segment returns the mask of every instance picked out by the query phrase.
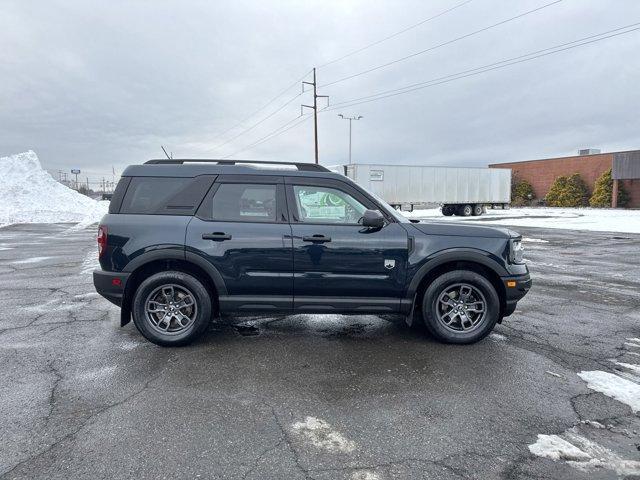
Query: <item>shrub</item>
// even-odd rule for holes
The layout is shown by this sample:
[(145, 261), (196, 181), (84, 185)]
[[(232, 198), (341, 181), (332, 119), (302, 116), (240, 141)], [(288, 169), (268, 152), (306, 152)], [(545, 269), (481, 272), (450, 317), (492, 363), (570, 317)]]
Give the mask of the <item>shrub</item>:
[(535, 193), (530, 183), (525, 180), (518, 180), (514, 178), (512, 185), (512, 192), (511, 196), (513, 204), (517, 206), (529, 205), (535, 197)]
[(547, 205), (558, 207), (578, 207), (587, 205), (588, 190), (586, 185), (578, 173), (568, 176), (561, 176), (556, 179), (550, 189), (545, 198)]
[[(593, 193), (589, 201), (590, 206), (595, 207), (611, 207), (611, 202), (613, 190), (613, 182), (611, 168), (602, 174), (595, 182)], [(618, 190), (618, 206), (623, 207), (628, 203), (629, 197), (627, 193), (619, 181)]]

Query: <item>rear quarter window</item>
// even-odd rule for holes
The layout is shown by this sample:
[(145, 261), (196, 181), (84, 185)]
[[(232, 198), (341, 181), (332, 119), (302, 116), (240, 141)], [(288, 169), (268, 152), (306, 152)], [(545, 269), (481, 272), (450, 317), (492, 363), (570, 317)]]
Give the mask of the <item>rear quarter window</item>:
[(130, 214), (156, 214), (179, 215), (193, 215), (216, 176), (200, 176), (193, 178), (167, 177), (136, 177), (132, 178), (127, 189), (119, 213)]

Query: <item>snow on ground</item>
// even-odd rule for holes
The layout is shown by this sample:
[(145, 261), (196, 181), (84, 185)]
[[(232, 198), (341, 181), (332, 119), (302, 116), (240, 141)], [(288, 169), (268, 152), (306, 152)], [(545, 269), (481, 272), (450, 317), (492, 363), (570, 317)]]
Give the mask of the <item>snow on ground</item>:
[(617, 366), (622, 367), (638, 375), (640, 375), (640, 365), (635, 364), (631, 364), (623, 362), (619, 362), (615, 360), (612, 360)]
[(351, 480), (379, 480), (380, 476), (374, 472), (364, 470), (360, 470), (355, 472), (350, 476)]
[(551, 435), (539, 434), (537, 442), (529, 446), (529, 450), (535, 455), (545, 457), (554, 460), (586, 460), (590, 459), (590, 456), (566, 440), (556, 435)]
[(640, 410), (640, 385), (632, 381), (609, 372), (599, 371), (585, 371), (578, 373), (579, 377), (587, 383), (588, 388), (600, 392), (629, 406), (635, 414)]
[(489, 338), (495, 341), (499, 341), (500, 342), (508, 340), (506, 336), (499, 333), (493, 332), (489, 334)]
[(81, 274), (92, 274), (94, 270), (101, 268), (98, 257), (98, 253), (97, 248), (95, 249), (89, 250), (86, 254), (81, 267)]
[(562, 434), (565, 438), (557, 435), (538, 435), (538, 441), (528, 446), (531, 453), (538, 456), (549, 458), (555, 461), (564, 460), (570, 465), (580, 470), (585, 471), (604, 469), (612, 470), (621, 476), (634, 475), (640, 474), (640, 461), (623, 459), (612, 451), (594, 442), (579, 434), (577, 428), (573, 427)]
[(609, 209), (575, 208), (532, 207), (528, 208), (514, 208), (506, 210), (494, 210), (488, 209), (486, 213), (479, 217), (446, 217), (442, 215), (439, 208), (402, 212), (407, 218), (459, 222), (476, 222), (484, 224), (567, 229), (579, 230), (634, 233), (640, 233), (640, 210)]
[(3, 180), (0, 184), (0, 226), (18, 223), (62, 223), (69, 222), (78, 223), (78, 227), (83, 228), (98, 221), (107, 212), (108, 202), (97, 201), (79, 193), (58, 182), (47, 172), (43, 169), (36, 154), (32, 151), (0, 158), (0, 169), (3, 173)]
[(55, 257), (45, 256), (41, 256), (43, 257), (34, 257), (21, 260), (17, 260), (11, 263), (17, 264), (21, 264), (38, 263)]
[[(576, 425), (559, 434), (539, 434), (536, 442), (527, 446), (532, 454), (558, 461), (564, 461), (569, 465), (585, 472), (606, 469), (614, 471), (618, 476), (640, 475), (640, 461), (623, 458), (611, 450), (588, 438), (593, 429), (611, 429), (612, 425), (605, 425), (593, 420), (582, 420), (580, 425)], [(587, 388), (601, 393), (629, 406), (636, 415), (640, 409), (640, 377), (634, 375), (640, 372), (640, 365), (618, 361), (612, 358), (613, 363), (620, 367), (616, 373), (601, 371), (583, 371), (576, 374), (587, 383)], [(627, 338), (627, 345), (634, 343), (640, 339), (636, 338)], [(636, 352), (627, 351), (628, 355)]]
[(334, 430), (330, 424), (323, 420), (309, 416), (302, 422), (297, 422), (292, 425), (293, 431), (302, 435), (316, 447), (333, 452), (350, 452), (356, 449), (356, 444), (352, 441), (347, 439), (340, 433)]

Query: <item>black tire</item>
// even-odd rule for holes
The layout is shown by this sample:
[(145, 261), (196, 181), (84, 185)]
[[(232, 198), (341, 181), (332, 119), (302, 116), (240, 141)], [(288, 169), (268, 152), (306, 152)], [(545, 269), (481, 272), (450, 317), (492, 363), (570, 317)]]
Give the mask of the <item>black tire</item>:
[[(434, 280), (425, 291), (422, 303), (422, 316), (425, 326), (431, 335), (443, 343), (464, 344), (469, 344), (477, 342), (487, 336), (493, 329), (499, 318), (500, 310), (500, 300), (494, 287), (485, 277), (473, 271), (461, 270), (456, 270), (444, 274)], [(453, 322), (448, 328), (442, 318), (442, 308), (453, 308), (441, 306), (440, 298), (444, 295), (450, 301), (456, 300), (445, 295), (450, 290), (455, 291), (460, 284), (471, 286), (482, 295), (471, 296), (469, 299), (480, 298), (485, 302), (484, 315), (478, 318), (478, 322), (466, 331), (455, 328), (457, 324)]]
[(457, 215), (467, 217), (472, 215), (473, 211), (473, 207), (471, 205), (467, 204), (468, 205), (461, 205), (458, 210)]
[(472, 216), (479, 216), (483, 214), (484, 212), (484, 210), (483, 205), (477, 204), (473, 206)]
[[(189, 274), (177, 271), (167, 271), (154, 274), (144, 280), (138, 287), (134, 295), (132, 309), (134, 323), (141, 334), (148, 340), (160, 346), (182, 346), (191, 343), (204, 333), (211, 320), (212, 306), (210, 294), (201, 281)], [(184, 307), (181, 313), (190, 313), (193, 317), (184, 327), (177, 324), (178, 320), (173, 318), (163, 324), (169, 329), (172, 323), (176, 329), (183, 328), (174, 332), (161, 333), (158, 326), (154, 326), (152, 319), (156, 318), (153, 313), (147, 313), (147, 306), (149, 297), (163, 287), (173, 286), (172, 292), (178, 292), (174, 295), (177, 300), (181, 292), (185, 296), (192, 296), (194, 308)], [(163, 289), (157, 295), (163, 294)]]
[(446, 216), (452, 216), (455, 212), (455, 207), (454, 207), (450, 205), (444, 205), (441, 210), (443, 215)]

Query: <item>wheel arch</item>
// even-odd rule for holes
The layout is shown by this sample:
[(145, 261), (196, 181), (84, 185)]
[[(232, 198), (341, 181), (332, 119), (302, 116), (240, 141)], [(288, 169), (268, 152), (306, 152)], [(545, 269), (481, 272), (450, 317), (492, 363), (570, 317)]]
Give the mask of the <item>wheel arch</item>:
[(414, 308), (420, 307), (425, 292), (429, 284), (436, 278), (445, 273), (456, 270), (467, 270), (475, 272), (487, 278), (495, 289), (500, 300), (500, 319), (506, 310), (506, 288), (500, 276), (508, 275), (507, 271), (496, 262), (485, 256), (476, 252), (464, 250), (442, 253), (431, 259), (419, 269), (411, 281), (408, 290), (407, 297), (414, 299)]
[(130, 274), (126, 283), (121, 308), (121, 326), (125, 325), (131, 321), (131, 307), (134, 293), (142, 281), (155, 273), (172, 270), (190, 274), (202, 281), (205, 287), (211, 296), (214, 312), (219, 312), (219, 295), (226, 295), (226, 288), (219, 272), (208, 262), (199, 255), (188, 252), (185, 257), (184, 252), (177, 253), (157, 252), (151, 252), (142, 258), (138, 258), (128, 264), (124, 271)]

